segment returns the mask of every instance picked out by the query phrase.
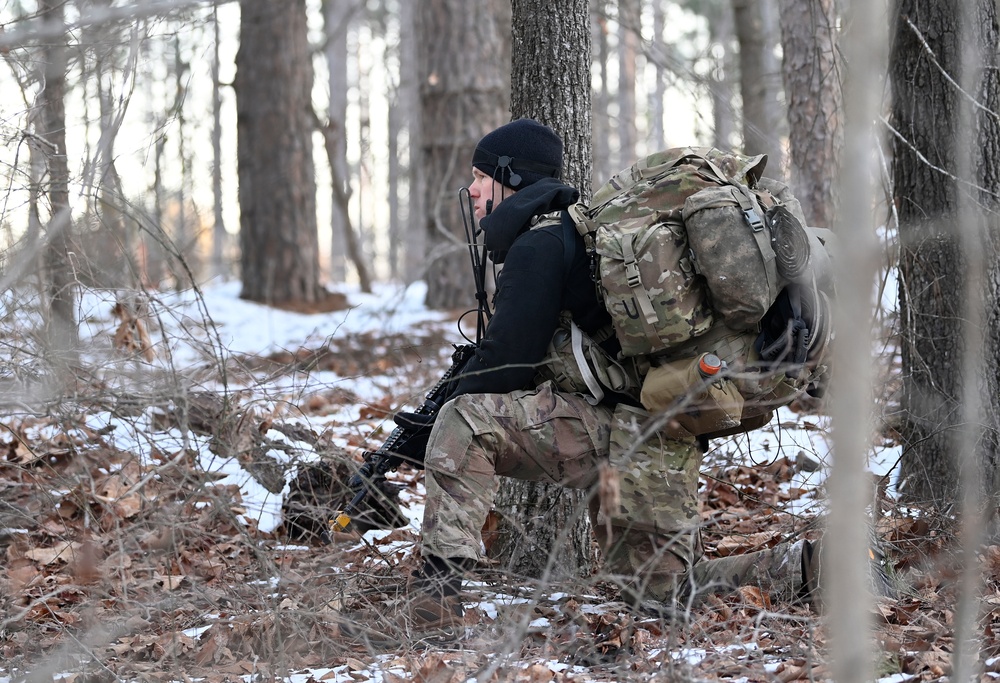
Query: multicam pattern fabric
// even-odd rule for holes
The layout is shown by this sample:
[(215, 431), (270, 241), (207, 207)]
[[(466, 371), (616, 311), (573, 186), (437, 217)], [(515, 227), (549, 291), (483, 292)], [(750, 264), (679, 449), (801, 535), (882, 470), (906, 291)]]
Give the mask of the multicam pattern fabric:
[(612, 525), (620, 528), (664, 534), (671, 534), (683, 530), (696, 529), (700, 523), (698, 496), (698, 480), (702, 454), (694, 439), (668, 439), (661, 430), (642, 440), (642, 429), (651, 416), (643, 410), (620, 404), (613, 414), (609, 450), (609, 460), (612, 472), (619, 478), (620, 505), (610, 515)]
[(425, 553), (442, 557), (479, 559), (482, 527), (493, 505), (498, 487), (498, 475), (562, 485), (570, 488), (585, 489), (596, 485), (600, 463), (606, 459), (610, 440), (612, 410), (603, 406), (591, 406), (582, 395), (558, 392), (552, 382), (545, 382), (536, 389), (505, 394), (473, 394), (460, 396), (443, 406), (429, 438), (425, 461), (425, 478), (427, 497), (422, 529), (422, 544)]
[(656, 432), (641, 444), (638, 438), (649, 415), (642, 410), (621, 405), (615, 409), (590, 405), (582, 395), (559, 392), (550, 381), (533, 390), (499, 394), (462, 395), (443, 406), (430, 437), (425, 460), (427, 495), (422, 532), (423, 553), (440, 557), (478, 559), (481, 551), (481, 530), (494, 503), (500, 475), (582, 489), (598, 487), (602, 467), (611, 473), (617, 493), (615, 504), (605, 511), (596, 495), (589, 511), (609, 574), (619, 579), (624, 593), (632, 599), (668, 601), (700, 591), (724, 591), (747, 582), (761, 584), (778, 597), (792, 596), (801, 584), (800, 551), (788, 545), (744, 556), (701, 562), (698, 474), (702, 456), (693, 439), (673, 439)]
[[(766, 162), (766, 156), (750, 157), (724, 153), (714, 149), (688, 147), (667, 150), (645, 158), (618, 174), (596, 192), (588, 210), (580, 205), (570, 211), (580, 231), (599, 257), (600, 283), (604, 300), (612, 317), (625, 356), (649, 354), (671, 348), (705, 332), (711, 327), (715, 314), (711, 305), (710, 283), (697, 274), (682, 213), (687, 199), (704, 191), (728, 183), (754, 186)], [(738, 217), (743, 218), (737, 200), (734, 204)]]
[(665, 177), (645, 180), (607, 203), (594, 216), (593, 223), (610, 228), (595, 230), (592, 246), (599, 257), (599, 277), (604, 302), (609, 311), (625, 356), (643, 355), (668, 349), (708, 330), (714, 318), (705, 281), (696, 274), (690, 259), (688, 238), (682, 222), (680, 209), (685, 198), (711, 183), (693, 173), (693, 167), (685, 165)]
[(766, 210), (775, 203), (768, 193), (727, 185), (707, 188), (685, 199), (682, 217), (694, 257), (694, 268), (703, 277), (710, 294), (713, 310), (734, 330), (752, 329), (775, 300), (780, 290), (787, 282), (780, 279), (771, 239), (771, 226), (766, 221)]
[[(591, 406), (582, 395), (558, 392), (550, 381), (533, 390), (510, 393), (460, 396), (442, 408), (430, 437), (425, 461), (427, 497), (422, 534), (425, 551), (439, 557), (479, 557), (482, 527), (496, 497), (498, 475), (562, 485), (570, 488), (587, 489), (596, 486), (601, 465), (609, 462), (620, 493), (620, 505), (595, 520), (603, 526), (608, 520), (615, 529), (671, 534), (696, 529), (699, 523), (697, 492), (700, 455), (694, 440), (667, 439), (656, 434), (646, 447), (632, 448), (639, 424), (648, 417), (643, 411), (620, 406), (615, 411), (603, 406)], [(695, 559), (691, 549), (680, 551), (688, 565)]]

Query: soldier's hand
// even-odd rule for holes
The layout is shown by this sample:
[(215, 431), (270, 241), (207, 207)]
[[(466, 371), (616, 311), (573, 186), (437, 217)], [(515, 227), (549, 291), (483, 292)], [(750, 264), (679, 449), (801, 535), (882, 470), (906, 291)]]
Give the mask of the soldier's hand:
[(396, 425), (405, 430), (405, 437), (395, 444), (392, 450), (403, 457), (408, 464), (422, 469), (428, 440), (436, 415), (407, 412), (399, 412), (392, 418)]
[(394, 415), (393, 420), (396, 425), (402, 428), (416, 431), (420, 431), (426, 428), (429, 429), (435, 421), (436, 415), (430, 414), (424, 414), (409, 412), (399, 412)]

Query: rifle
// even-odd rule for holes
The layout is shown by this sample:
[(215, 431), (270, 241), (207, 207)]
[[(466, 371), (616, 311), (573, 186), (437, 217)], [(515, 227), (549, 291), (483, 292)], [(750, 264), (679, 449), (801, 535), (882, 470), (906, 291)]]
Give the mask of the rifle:
[[(362, 507), (370, 496), (382, 493), (381, 487), (389, 471), (394, 471), (404, 462), (422, 467), (422, 457), (419, 461), (405, 456), (397, 451), (412, 441), (423, 439), (425, 443), (429, 432), (429, 427), (411, 428), (397, 426), (383, 444), (376, 451), (364, 451), (365, 462), (361, 469), (348, 481), (348, 487), (354, 494), (347, 506), (329, 521), (331, 531), (342, 532), (347, 530), (354, 516)], [(450, 391), (449, 385), (473, 355), (476, 348), (473, 344), (456, 345), (452, 357), (452, 364), (435, 386), (427, 393), (422, 403), (415, 413), (420, 415), (435, 416)]]
[[(401, 455), (397, 450), (410, 443), (422, 438), (425, 446), (430, 427), (410, 428), (397, 426), (379, 449), (375, 451), (364, 451), (365, 463), (349, 481), (348, 486), (353, 495), (349, 503), (328, 522), (330, 530), (336, 532), (346, 532), (353, 518), (371, 496), (381, 496), (381, 501), (392, 504), (383, 488), (388, 471), (394, 471), (405, 462), (422, 467), (422, 457), (418, 460)], [(477, 333), (475, 342), (456, 346), (452, 356), (452, 364), (439, 381), (426, 395), (422, 405), (415, 411), (417, 415), (436, 416), (450, 391), (449, 383), (458, 376), (481, 342), (491, 314), (487, 300), (485, 277), (485, 244), (479, 244), (477, 237), (483, 230), (476, 225), (471, 197), (467, 187), (459, 190), (459, 201), (469, 249), (476, 292), (477, 308), (469, 311), (477, 313)], [(394, 516), (398, 519), (386, 519), (391, 523), (398, 520), (399, 513), (397, 509)]]

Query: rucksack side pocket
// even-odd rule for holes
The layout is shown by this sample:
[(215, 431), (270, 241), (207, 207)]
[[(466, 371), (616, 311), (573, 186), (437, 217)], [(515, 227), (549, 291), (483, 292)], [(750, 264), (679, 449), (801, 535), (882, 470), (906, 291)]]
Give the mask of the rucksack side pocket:
[[(644, 379), (640, 399), (643, 407), (652, 412), (670, 411), (672, 417), (687, 434), (679, 433), (671, 434), (678, 436), (697, 436), (737, 428), (741, 423), (744, 404), (744, 399), (735, 383), (726, 377), (703, 378), (698, 370), (699, 357), (671, 361), (651, 368)], [(675, 431), (668, 427), (667, 432)]]
[(770, 233), (764, 222), (765, 211), (754, 194), (732, 185), (705, 188), (687, 198), (684, 205), (683, 218), (696, 271), (704, 277), (710, 294), (713, 308), (730, 328), (739, 330), (752, 329), (772, 304), (780, 288), (776, 273), (775, 255), (770, 243)]
[(613, 230), (609, 228), (598, 231), (595, 242), (599, 263), (599, 274), (605, 302), (625, 357), (645, 355), (669, 349), (709, 330), (714, 322), (709, 304), (709, 295), (701, 278), (696, 276), (690, 263), (688, 243), (678, 216), (655, 214), (635, 219), (622, 219)]

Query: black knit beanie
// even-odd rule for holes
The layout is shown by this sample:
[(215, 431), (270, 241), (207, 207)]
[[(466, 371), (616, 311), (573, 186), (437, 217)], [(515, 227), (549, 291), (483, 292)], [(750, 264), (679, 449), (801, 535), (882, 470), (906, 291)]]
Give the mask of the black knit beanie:
[(485, 136), (479, 142), (473, 156), (472, 165), (488, 176), (515, 190), (519, 190), (547, 177), (559, 177), (562, 165), (563, 143), (560, 137), (550, 128), (532, 119), (521, 118), (498, 128)]

